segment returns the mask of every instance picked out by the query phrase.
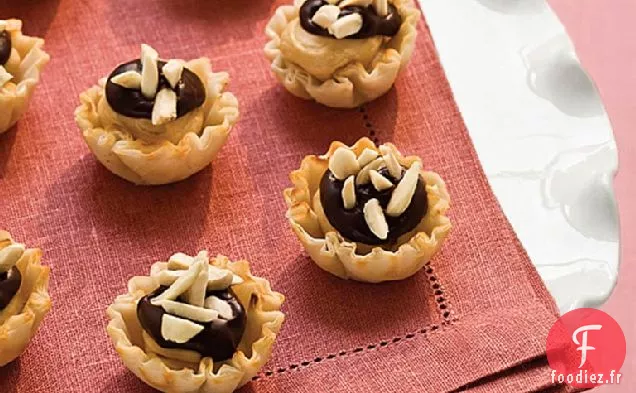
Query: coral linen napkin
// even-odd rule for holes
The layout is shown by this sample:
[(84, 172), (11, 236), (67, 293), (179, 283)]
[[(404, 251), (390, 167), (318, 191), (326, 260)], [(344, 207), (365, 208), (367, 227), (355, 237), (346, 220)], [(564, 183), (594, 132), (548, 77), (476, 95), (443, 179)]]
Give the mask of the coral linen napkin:
[[(445, 392), (449, 391), (504, 392), (552, 389), (545, 357), (545, 338), (558, 312), (490, 189), (453, 98), (424, 21), (420, 22), (417, 48), (410, 64), (389, 94), (359, 110), (334, 110), (295, 98), (276, 83), (263, 54), (265, 24), (280, 1), (254, 0), (154, 0), (43, 0), (0, 3), (0, 17), (23, 17), (26, 32), (46, 37), (46, 48), (52, 58), (28, 112), (15, 129), (0, 137), (0, 226), (12, 232), (16, 239), (45, 250), (44, 263), (52, 267), (51, 292), (55, 306), (23, 357), (0, 371), (0, 393), (152, 392), (122, 366), (105, 333), (105, 310), (132, 275), (147, 274), (151, 263), (179, 251), (194, 253), (202, 248), (251, 261), (254, 273), (269, 278), (274, 288), (285, 294), (287, 318), (269, 365), (243, 392)], [(324, 153), (333, 139), (351, 143), (363, 136), (394, 142), (403, 152), (422, 156), (425, 167), (439, 172), (446, 181), (453, 200), (450, 214), (454, 227), (441, 253), (419, 274), (402, 282), (372, 285), (343, 281), (321, 271), (307, 258), (285, 220), (282, 190), (289, 185), (288, 175), (306, 154)], [(136, 187), (107, 172), (88, 151), (72, 118), (79, 94), (120, 63), (136, 57), (143, 42), (153, 45), (164, 57), (187, 58), (209, 56), (215, 70), (228, 70), (232, 79), (229, 88), (240, 99), (241, 119), (213, 167), (179, 184), (159, 187)]]

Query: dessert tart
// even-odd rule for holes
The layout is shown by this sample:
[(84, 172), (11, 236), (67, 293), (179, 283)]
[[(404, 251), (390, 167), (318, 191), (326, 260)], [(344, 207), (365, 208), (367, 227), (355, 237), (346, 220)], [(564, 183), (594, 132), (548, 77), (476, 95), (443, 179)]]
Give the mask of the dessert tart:
[(110, 320), (107, 330), (117, 351), (124, 363), (132, 372), (149, 385), (164, 392), (187, 392), (218, 393), (231, 392), (251, 380), (267, 360), (285, 316), (280, 310), (285, 296), (271, 290), (268, 280), (252, 276), (247, 261), (232, 262), (220, 255), (211, 260), (204, 251), (193, 257), (180, 253), (171, 256), (168, 262), (157, 262), (151, 268), (150, 276), (134, 277), (128, 282), (128, 293), (118, 297), (108, 310)]
[(23, 35), (21, 31), (22, 21), (14, 19), (0, 20), (0, 134), (4, 133), (13, 126), (27, 109), (29, 101), (40, 79), (40, 73), (50, 59), (49, 55), (43, 50), (44, 40), (40, 38)]
[(4, 366), (21, 355), (32, 338), (36, 333), (42, 320), (51, 308), (51, 302), (48, 292), (49, 268), (40, 264), (41, 251), (37, 249), (27, 249), (23, 244), (15, 243), (8, 232), (0, 230), (0, 367)]
[(355, 107), (381, 96), (391, 88), (399, 72), (408, 62), (415, 47), (416, 27), (420, 14), (411, 0), (295, 0), (294, 4), (279, 7), (266, 27), (266, 34), (270, 40), (265, 47), (265, 53), (277, 78), (292, 94), (305, 99), (312, 99), (331, 107), (348, 108)]
[(160, 60), (156, 51), (148, 45), (141, 44), (141, 58), (120, 65), (106, 78), (80, 95), (81, 105), (75, 110), (75, 118), (90, 149), (101, 163), (114, 173), (136, 184), (165, 184), (182, 180), (203, 169), (214, 159), (226, 140), (239, 115), (237, 100), (233, 94), (223, 91), (230, 79), (226, 72), (216, 73), (212, 71), (209, 59), (201, 58), (186, 62), (174, 59), (167, 61)]
[(350, 147), (338, 142), (332, 143), (327, 154), (320, 156), (310, 155), (303, 159), (300, 169), (293, 171), (290, 176), (295, 187), (284, 190), (284, 196), (288, 207), (287, 217), (295, 233), (311, 257), (319, 267), (339, 277), (374, 283), (390, 280), (400, 280), (415, 274), (439, 250), (451, 227), (450, 220), (445, 214), (449, 207), (450, 199), (444, 182), (437, 173), (422, 170), (421, 160), (414, 156), (403, 157), (392, 144), (375, 145), (370, 139), (362, 138)]

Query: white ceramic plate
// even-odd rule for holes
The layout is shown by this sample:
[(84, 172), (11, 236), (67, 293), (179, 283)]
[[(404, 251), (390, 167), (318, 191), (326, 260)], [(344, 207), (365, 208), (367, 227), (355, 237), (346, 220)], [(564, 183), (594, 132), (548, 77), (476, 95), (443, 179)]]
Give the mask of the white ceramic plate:
[(491, 185), (504, 211), (563, 313), (575, 308), (599, 306), (608, 298), (617, 280), (619, 255), (617, 210), (612, 188), (612, 180), (617, 169), (617, 154), (611, 127), (596, 88), (580, 64), (573, 47), (560, 21), (544, 0), (420, 0), (452, 89)]

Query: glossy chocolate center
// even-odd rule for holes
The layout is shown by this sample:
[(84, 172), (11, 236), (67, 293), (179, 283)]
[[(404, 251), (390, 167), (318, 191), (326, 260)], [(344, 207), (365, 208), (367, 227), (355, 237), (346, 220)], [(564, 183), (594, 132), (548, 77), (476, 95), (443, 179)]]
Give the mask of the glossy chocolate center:
[[(109, 75), (106, 86), (106, 96), (108, 103), (115, 112), (128, 117), (151, 119), (155, 98), (149, 99), (144, 96), (140, 89), (132, 89), (126, 88), (112, 82), (111, 79), (117, 75), (129, 71), (142, 72), (141, 60), (133, 60), (133, 61), (120, 65)], [(179, 82), (174, 90), (177, 96), (177, 117), (181, 117), (199, 107), (204, 103), (206, 95), (205, 88), (202, 82), (196, 74), (186, 68), (184, 68)], [(163, 88), (171, 88), (169, 83), (163, 74), (161, 70), (166, 63), (162, 61), (158, 61), (159, 77), (159, 83), (157, 91), (159, 91)]]
[[(395, 36), (399, 31), (402, 23), (402, 19), (394, 5), (389, 4), (388, 12), (388, 16), (379, 16), (375, 11), (372, 6), (366, 7), (354, 6), (350, 6), (342, 8), (338, 18), (348, 15), (356, 13), (361, 15), (363, 22), (361, 30), (354, 35), (346, 37), (348, 39), (360, 39), (378, 36)], [(308, 0), (300, 7), (300, 22), (302, 27), (310, 33), (316, 35), (333, 37), (328, 30), (313, 22), (312, 19), (320, 7), (330, 4), (325, 0)]]
[(385, 212), (395, 187), (399, 183), (399, 179), (392, 178), (387, 169), (383, 168), (378, 172), (393, 183), (393, 187), (379, 192), (371, 182), (361, 185), (356, 185), (356, 206), (351, 209), (345, 209), (342, 197), (342, 191), (345, 181), (338, 180), (328, 169), (320, 182), (320, 200), (326, 216), (332, 226), (344, 237), (349, 240), (369, 245), (390, 244), (395, 244), (400, 236), (413, 230), (422, 220), (428, 210), (428, 201), (423, 178), (419, 178), (414, 195), (408, 208), (398, 217), (385, 216), (389, 229), (388, 238), (384, 240), (380, 239), (371, 232), (364, 218), (363, 208), (367, 201), (374, 198), (378, 200)]
[(6, 308), (13, 298), (18, 291), (21, 285), (21, 274), (19, 270), (15, 266), (7, 272), (0, 273), (0, 310)]
[[(244, 332), (247, 321), (245, 310), (233, 293), (231, 289), (220, 291), (207, 291), (206, 296), (215, 296), (229, 304), (233, 312), (233, 318), (229, 320), (217, 319), (208, 323), (194, 322), (205, 327), (202, 331), (186, 343), (180, 344), (165, 340), (161, 333), (162, 318), (166, 312), (161, 306), (153, 305), (150, 300), (165, 291), (169, 287), (163, 286), (151, 294), (140, 299), (137, 308), (137, 315), (142, 327), (162, 348), (191, 350), (200, 354), (204, 357), (210, 357), (216, 362), (230, 359), (236, 351)], [(180, 318), (178, 315), (173, 315)]]
[(0, 33), (0, 65), (5, 65), (9, 59), (11, 55), (11, 50), (12, 46), (11, 37), (10, 33), (5, 30)]

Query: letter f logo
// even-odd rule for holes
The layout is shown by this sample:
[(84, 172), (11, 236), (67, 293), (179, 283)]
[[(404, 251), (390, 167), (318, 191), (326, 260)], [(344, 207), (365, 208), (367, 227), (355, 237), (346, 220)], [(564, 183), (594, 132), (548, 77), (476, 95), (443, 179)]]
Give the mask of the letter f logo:
[[(573, 332), (572, 340), (575, 344), (580, 345), (576, 350), (582, 352), (581, 365), (580, 363), (579, 368), (582, 368), (585, 363), (586, 363), (587, 353), (588, 350), (595, 350), (596, 348), (588, 345), (588, 331), (593, 330), (601, 330), (603, 325), (588, 325), (582, 326)], [(582, 332), (582, 339), (580, 343), (577, 337), (578, 334)]]

